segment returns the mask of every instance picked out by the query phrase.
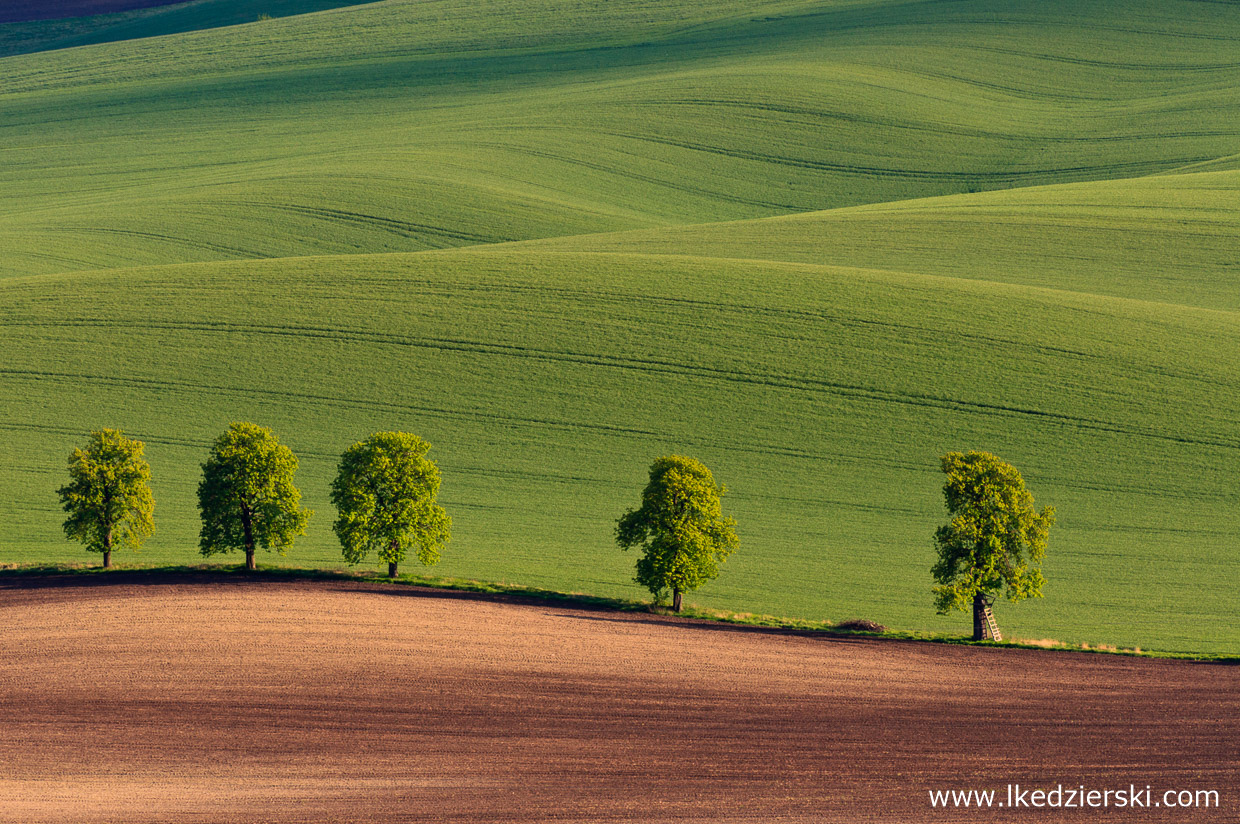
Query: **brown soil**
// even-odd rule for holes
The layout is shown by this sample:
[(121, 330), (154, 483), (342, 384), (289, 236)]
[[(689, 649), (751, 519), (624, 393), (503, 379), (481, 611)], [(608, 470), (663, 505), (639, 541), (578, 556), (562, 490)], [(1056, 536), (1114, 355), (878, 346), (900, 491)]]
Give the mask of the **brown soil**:
[(186, 2), (186, 0), (0, 0), (0, 23), (80, 17), (111, 13), (158, 6), (171, 5)]
[[(800, 634), (355, 582), (250, 580), (204, 574), (193, 578), (121, 573), (86, 577), (0, 579), (0, 820), (7, 822), (695, 821), (712, 822), (1238, 821), (1240, 815), (1240, 667), (1045, 651), (989, 649)], [(1028, 786), (1081, 785), (1093, 788), (1216, 789), (1222, 796), (1219, 810), (1020, 811), (943, 811), (930, 808), (927, 789), (1000, 789), (1010, 782)]]

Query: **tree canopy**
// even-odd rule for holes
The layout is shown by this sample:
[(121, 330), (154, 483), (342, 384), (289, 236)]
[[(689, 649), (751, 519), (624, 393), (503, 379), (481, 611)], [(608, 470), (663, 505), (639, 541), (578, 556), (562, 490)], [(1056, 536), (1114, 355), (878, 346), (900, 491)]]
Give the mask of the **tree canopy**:
[(1039, 568), (1047, 547), (1049, 530), (1056, 518), (1052, 506), (1038, 511), (1018, 469), (990, 453), (972, 451), (947, 453), (940, 461), (947, 479), (943, 490), (951, 521), (937, 530), (933, 538), (939, 556), (931, 571), (939, 585), (934, 588), (936, 608), (941, 615), (953, 610), (979, 609), (979, 596), (993, 596), (1002, 592), (1011, 602), (1039, 596), (1045, 580)]
[(236, 422), (218, 437), (203, 468), (203, 476), (198, 488), (199, 505), (202, 521), (199, 550), (205, 556), (241, 549), (245, 552), (247, 569), (255, 569), (254, 550), (259, 547), (284, 554), (298, 535), (304, 535), (308, 518), (314, 513), (300, 507), (301, 494), (293, 482), (299, 461), (289, 448), (281, 444), (271, 430), (251, 423)]
[(682, 593), (692, 591), (718, 576), (720, 564), (739, 546), (734, 519), (721, 515), (721, 499), (727, 489), (716, 485), (711, 471), (696, 459), (680, 456), (665, 456), (652, 463), (640, 508), (628, 511), (618, 521), (615, 538), (622, 549), (640, 548), (642, 553), (636, 564), (636, 581), (649, 589), (658, 602), (670, 591), (673, 597), (673, 609), (680, 611)]
[(81, 541), (88, 551), (103, 553), (103, 567), (111, 567), (111, 551), (118, 546), (137, 550), (154, 531), (153, 518), (154, 500), (149, 485), (150, 467), (144, 456), (144, 442), (127, 438), (120, 430), (102, 429), (91, 433), (87, 447), (74, 449), (69, 458), (70, 483), (58, 490), (62, 505), (68, 515), (63, 527), (68, 539)]
[(438, 562), (442, 548), (450, 538), (451, 519), (436, 500), (441, 481), (438, 466), (425, 457), (431, 445), (414, 434), (381, 431), (351, 446), (342, 456), (330, 497), (339, 512), (334, 529), (340, 541), (345, 559), (352, 564), (362, 563), (372, 551), (389, 564), (389, 576), (396, 577), (399, 563), (415, 548), (419, 562), (428, 566)]

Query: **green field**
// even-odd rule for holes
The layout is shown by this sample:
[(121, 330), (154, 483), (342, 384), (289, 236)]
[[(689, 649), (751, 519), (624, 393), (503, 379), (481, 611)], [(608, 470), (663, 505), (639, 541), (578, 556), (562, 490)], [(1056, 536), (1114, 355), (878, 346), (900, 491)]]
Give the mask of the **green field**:
[[(1240, 651), (1240, 22), (1232, 3), (761, 2), (474, 2), (272, 3), (274, 20), (174, 33), (230, 23), (243, 3), (206, 0), (112, 19), (0, 25), (0, 132), (0, 430), (0, 562), (85, 560), (60, 534), (56, 496), (68, 450), (91, 428), (117, 425), (146, 440), (155, 478), (157, 535), (135, 562), (190, 563), (196, 547), (195, 481), (210, 439), (235, 418), (271, 425), (302, 457), (301, 485), (316, 516), (285, 564), (338, 564), (326, 491), (340, 451), (375, 429), (411, 429), (433, 442), (455, 531), (441, 573), (635, 598), (631, 562), (611, 541), (615, 517), (635, 503), (651, 458), (671, 451), (696, 455), (726, 484), (743, 545), (720, 579), (689, 598), (703, 605), (811, 618), (865, 617), (908, 630), (964, 631), (969, 617), (936, 618), (929, 595), (930, 535), (943, 518), (937, 456), (952, 448), (987, 448), (1020, 466), (1039, 501), (1056, 505), (1044, 600), (997, 609), (1008, 635), (1214, 652)], [(98, 42), (66, 49), (68, 33)]]

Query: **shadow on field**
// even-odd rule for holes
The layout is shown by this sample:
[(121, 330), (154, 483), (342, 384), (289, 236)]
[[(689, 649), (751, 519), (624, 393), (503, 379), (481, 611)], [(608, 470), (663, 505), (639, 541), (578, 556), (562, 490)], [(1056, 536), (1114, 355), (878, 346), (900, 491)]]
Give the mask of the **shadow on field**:
[(349, 571), (325, 569), (267, 568), (249, 572), (240, 567), (213, 566), (140, 569), (113, 568), (106, 570), (98, 566), (74, 568), (43, 566), (0, 570), (0, 590), (100, 589), (125, 587), (206, 585), (253, 586), (297, 586), (337, 592), (364, 592), (384, 595), (455, 599), (619, 612), (641, 610), (640, 605), (622, 600), (528, 588), (508, 592), (463, 588), (458, 589), (420, 584), (405, 580), (390, 581), (384, 577), (366, 578)]
[[(905, 644), (927, 645), (968, 654), (1053, 654), (1097, 655), (1095, 651), (1017, 647), (978, 647), (949, 640), (883, 636), (819, 629), (743, 624), (703, 617), (654, 612), (645, 604), (625, 600), (528, 588), (511, 591), (492, 591), (488, 589), (455, 589), (380, 578), (362, 578), (348, 571), (269, 568), (248, 572), (241, 568), (213, 567), (191, 567), (152, 569), (102, 569), (98, 567), (67, 568), (47, 566), (0, 570), (0, 592), (44, 591), (56, 602), (74, 589), (104, 596), (108, 589), (191, 586), (266, 587), (277, 586), (342, 593), (363, 593), (402, 598), (431, 599), (542, 607), (555, 617), (582, 621), (659, 626), (717, 632), (805, 638), (842, 645)], [(1240, 666), (1240, 656), (1184, 656), (1180, 662)], [(1101, 659), (1171, 663), (1168, 658), (1145, 656), (1105, 656)], [(493, 586), (476, 582), (463, 582), (462, 586)]]
[(556, 613), (555, 617), (575, 620), (623, 624), (670, 626), (721, 632), (759, 634), (802, 637), (825, 641), (855, 644), (879, 641), (898, 641), (904, 639), (884, 639), (844, 632), (836, 633), (829, 630), (819, 630), (739, 624), (687, 616), (633, 613), (620, 617), (613, 617), (567, 613)]
[(236, 584), (255, 583), (264, 579), (260, 576), (249, 576), (225, 570), (193, 570), (181, 571), (151, 570), (104, 570), (97, 568), (88, 568), (80, 570), (59, 570), (47, 571), (40, 569), (0, 570), (0, 590), (29, 590), (75, 588), (92, 588), (135, 586), (175, 586), (191, 584)]
[[(576, 596), (540, 590), (535, 594), (480, 592), (425, 587), (414, 584), (395, 586), (378, 583), (372, 586), (356, 586), (351, 582), (337, 581), (336, 591), (362, 591), (389, 596), (468, 601), (575, 610), (579, 612), (553, 612), (554, 617), (584, 621), (665, 626), (734, 633), (749, 633), (810, 638), (826, 641), (850, 643), (914, 641), (821, 630), (742, 624), (684, 615), (656, 613), (629, 602), (592, 596)], [(580, 612), (607, 613), (587, 615)]]
[(260, 13), (266, 13), (270, 17), (279, 17), (340, 7), (365, 4), (375, 0), (324, 0), (298, 3), (287, 0), (272, 0), (261, 8), (251, 9), (242, 4), (241, 12), (230, 15), (227, 8), (212, 8), (210, 3), (192, 3), (188, 0), (4, 0), (0, 5), (0, 23), (27, 22), (41, 20), (68, 19), (108, 15), (173, 6), (170, 11), (191, 18), (197, 13), (211, 23), (208, 27), (254, 22)]
[(792, 636), (853, 643), (901, 640), (876, 638), (819, 630), (738, 624), (689, 616), (649, 612), (644, 605), (618, 599), (535, 590), (512, 592), (475, 591), (424, 586), (415, 583), (360, 579), (347, 573), (328, 570), (262, 569), (250, 573), (240, 568), (123, 569), (35, 567), (13, 570), (0, 570), (0, 592), (19, 590), (64, 591), (74, 589), (100, 593), (107, 588), (202, 586), (253, 587), (290, 586), (342, 593), (363, 593), (406, 598), (432, 599), (539, 607), (556, 610), (554, 616), (578, 620), (680, 627), (719, 632)]

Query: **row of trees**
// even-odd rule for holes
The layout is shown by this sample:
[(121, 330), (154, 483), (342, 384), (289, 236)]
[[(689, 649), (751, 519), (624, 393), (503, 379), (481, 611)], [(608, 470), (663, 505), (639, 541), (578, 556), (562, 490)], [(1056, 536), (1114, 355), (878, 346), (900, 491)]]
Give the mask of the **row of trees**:
[[(414, 434), (381, 431), (352, 446), (342, 455), (330, 495), (338, 514), (334, 526), (345, 560), (356, 565), (373, 553), (388, 564), (390, 577), (398, 575), (398, 566), (412, 551), (424, 565), (434, 564), (450, 537), (451, 519), (436, 500), (441, 481), (437, 465), (425, 457), (431, 445)], [(200, 552), (205, 556), (242, 550), (247, 570), (256, 569), (255, 554), (258, 548), (284, 553), (305, 530), (312, 511), (301, 507), (301, 494), (294, 481), (298, 458), (267, 428), (244, 422), (233, 424), (215, 440), (203, 468), (197, 496), (201, 519)], [(64, 526), (67, 537), (81, 541), (88, 550), (103, 553), (103, 566), (110, 567), (114, 547), (138, 548), (153, 532), (154, 501), (149, 485), (151, 470), (144, 456), (144, 444), (116, 430), (106, 429), (92, 433), (87, 447), (74, 450), (69, 459), (70, 483), (58, 490), (67, 517)]]
[[(983, 637), (982, 613), (993, 597), (1003, 593), (1011, 602), (1040, 596), (1045, 580), (1040, 569), (1056, 514), (1051, 506), (1038, 511), (1018, 469), (991, 453), (975, 451), (947, 453), (940, 460), (946, 477), (943, 496), (952, 519), (933, 534), (938, 558), (932, 569), (935, 605), (940, 614), (973, 608), (975, 640)], [(647, 587), (659, 601), (670, 590), (674, 610), (681, 610), (681, 595), (718, 576), (719, 566), (738, 546), (734, 519), (722, 516), (720, 498), (725, 492), (706, 467), (694, 459), (674, 456), (655, 460), (640, 508), (626, 513), (617, 524), (616, 540), (624, 550), (639, 545), (643, 552), (637, 563), (637, 582)]]
[[(973, 608), (976, 637), (980, 637), (980, 614), (989, 599), (1001, 593), (1013, 601), (1040, 596), (1045, 580), (1039, 568), (1055, 516), (1052, 508), (1037, 510), (1018, 470), (989, 452), (948, 453), (940, 460), (947, 479), (943, 490), (951, 520), (933, 535), (938, 558), (933, 567), (935, 605), (940, 614)], [(399, 564), (413, 552), (423, 565), (435, 564), (450, 537), (451, 519), (436, 501), (441, 482), (437, 465), (425, 457), (431, 445), (414, 434), (381, 431), (350, 447), (341, 457), (330, 497), (338, 512), (334, 526), (345, 560), (356, 565), (374, 553), (396, 577)], [(661, 602), (670, 594), (673, 610), (681, 611), (682, 596), (718, 576), (720, 566), (739, 546), (735, 519), (723, 515), (721, 499), (726, 492), (703, 463), (684, 456), (665, 456), (654, 461), (639, 506), (619, 518), (614, 537), (623, 550), (640, 549), (635, 578)], [(305, 529), (312, 512), (301, 507), (301, 494), (294, 482), (298, 459), (270, 430), (250, 423), (234, 423), (216, 439), (203, 468), (198, 494), (201, 519), (200, 552), (205, 556), (243, 550), (247, 569), (254, 569), (257, 548), (285, 552)], [(92, 433), (89, 444), (70, 455), (70, 483), (58, 491), (68, 516), (64, 526), (67, 536), (102, 554), (107, 568), (114, 546), (138, 547), (153, 531), (153, 501), (143, 443), (107, 429)]]
[[(412, 553), (427, 567), (439, 561), (441, 549), (450, 539), (451, 519), (436, 501), (441, 482), (438, 466), (425, 457), (431, 444), (410, 433), (381, 431), (350, 447), (341, 457), (330, 495), (338, 513), (334, 526), (345, 560), (357, 565), (373, 553), (388, 564), (389, 575), (396, 578), (399, 564)], [(268, 428), (245, 422), (231, 424), (215, 441), (203, 466), (198, 492), (201, 555), (244, 551), (246, 569), (255, 570), (257, 548), (285, 553), (305, 530), (312, 511), (301, 507), (301, 493), (294, 482), (299, 460)], [(720, 499), (724, 492), (704, 465), (691, 458), (672, 456), (655, 460), (640, 508), (627, 512), (618, 522), (617, 539), (623, 549), (641, 548), (636, 579), (661, 600), (670, 592), (675, 610), (681, 610), (682, 596), (717, 576), (720, 564), (739, 546), (733, 518), (722, 517)], [(139, 548), (154, 530), (150, 467), (144, 456), (144, 444), (114, 429), (93, 432), (86, 447), (75, 449), (69, 459), (70, 483), (58, 491), (66, 513), (65, 534), (103, 556), (103, 567), (110, 567), (114, 547)]]

